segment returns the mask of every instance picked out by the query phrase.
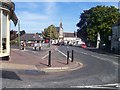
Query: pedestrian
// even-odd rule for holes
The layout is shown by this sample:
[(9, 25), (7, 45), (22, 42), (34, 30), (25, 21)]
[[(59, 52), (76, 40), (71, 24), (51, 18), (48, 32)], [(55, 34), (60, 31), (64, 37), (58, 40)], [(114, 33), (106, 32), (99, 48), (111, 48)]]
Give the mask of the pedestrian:
[(24, 40), (23, 45), (23, 50), (27, 49), (26, 48), (26, 44)]
[(22, 41), (21, 46), (21, 50), (24, 50), (24, 46)]
[(39, 52), (41, 49), (41, 41), (39, 44)]
[(36, 52), (36, 50), (38, 45), (36, 41), (34, 44), (34, 48)]

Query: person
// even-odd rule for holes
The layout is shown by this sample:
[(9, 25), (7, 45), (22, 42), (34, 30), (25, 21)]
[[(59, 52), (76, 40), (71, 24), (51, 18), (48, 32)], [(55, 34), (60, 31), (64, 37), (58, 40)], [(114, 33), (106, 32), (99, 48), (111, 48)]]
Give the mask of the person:
[(38, 45), (36, 41), (35, 40), (34, 46), (35, 52), (36, 50)]
[(24, 50), (24, 46), (22, 41), (21, 45), (21, 49)]
[(26, 48), (26, 44), (24, 40), (23, 45), (23, 50), (27, 49)]
[(41, 41), (39, 44), (39, 52), (41, 49)]

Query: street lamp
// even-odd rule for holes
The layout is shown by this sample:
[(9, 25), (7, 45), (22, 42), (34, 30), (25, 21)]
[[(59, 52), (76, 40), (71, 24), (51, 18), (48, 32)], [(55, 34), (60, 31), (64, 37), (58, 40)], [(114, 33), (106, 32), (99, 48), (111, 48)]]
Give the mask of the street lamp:
[(50, 25), (49, 36), (49, 48), (51, 45), (51, 27)]
[(8, 60), (9, 59), (10, 51), (10, 20), (11, 18), (15, 25), (17, 24), (17, 19), (18, 21), (17, 17), (14, 12), (15, 6), (16, 5), (12, 2), (10, 1), (12, 0), (1, 0), (3, 1), (0, 0), (0, 57), (3, 58), (7, 59)]
[(20, 34), (20, 20), (18, 20), (18, 41), (19, 49), (21, 49), (21, 45)]

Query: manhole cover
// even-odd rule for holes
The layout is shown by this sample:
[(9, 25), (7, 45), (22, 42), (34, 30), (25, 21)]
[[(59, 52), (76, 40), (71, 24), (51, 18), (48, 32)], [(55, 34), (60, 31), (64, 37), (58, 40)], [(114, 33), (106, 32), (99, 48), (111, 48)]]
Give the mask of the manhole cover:
[(27, 75), (44, 75), (46, 73), (44, 71), (32, 70), (22, 70), (17, 72), (20, 74)]

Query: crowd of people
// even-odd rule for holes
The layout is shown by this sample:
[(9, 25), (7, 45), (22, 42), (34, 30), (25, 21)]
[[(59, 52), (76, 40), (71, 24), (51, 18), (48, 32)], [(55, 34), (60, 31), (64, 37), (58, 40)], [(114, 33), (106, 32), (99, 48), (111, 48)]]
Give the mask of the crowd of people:
[[(36, 51), (38, 47), (39, 52), (41, 49), (41, 42), (39, 42), (35, 41), (32, 46), (34, 47), (32, 48)], [(25, 41), (24, 40), (21, 44), (21, 50), (25, 50), (27, 45)]]

